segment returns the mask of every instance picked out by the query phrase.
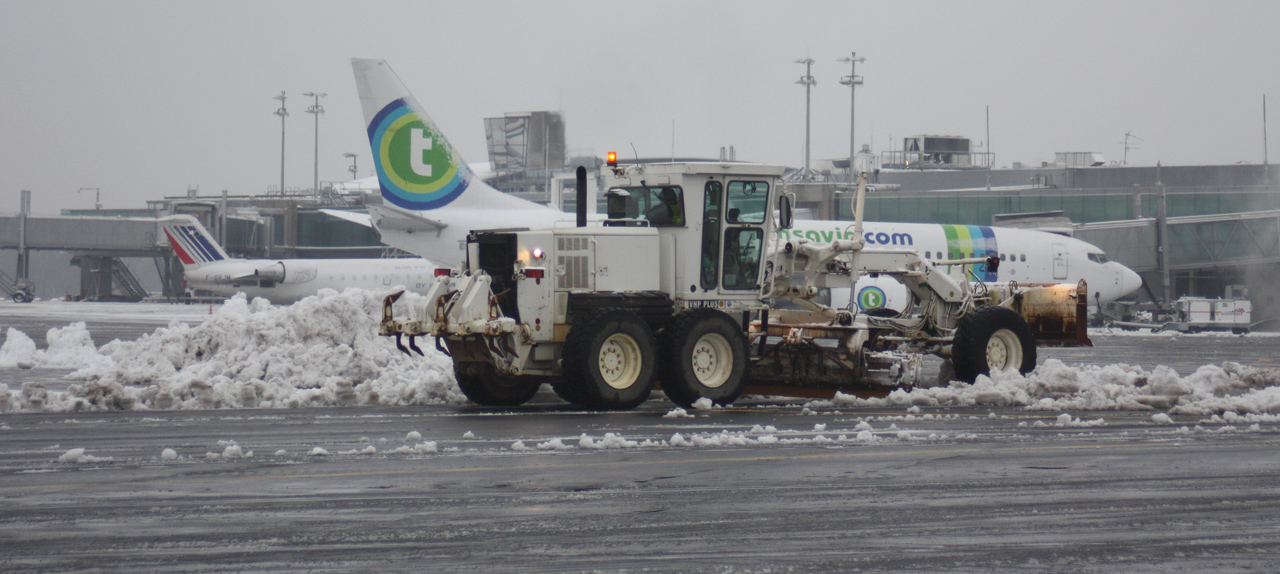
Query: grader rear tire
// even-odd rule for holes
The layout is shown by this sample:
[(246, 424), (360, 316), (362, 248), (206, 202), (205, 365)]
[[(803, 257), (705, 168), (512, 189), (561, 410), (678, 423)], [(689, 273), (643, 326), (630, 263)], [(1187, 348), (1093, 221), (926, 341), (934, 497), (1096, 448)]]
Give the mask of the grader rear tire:
[(525, 403), (537, 393), (543, 381), (542, 377), (499, 375), (495, 373), (493, 365), (486, 363), (470, 362), (472, 363), (455, 363), (455, 377), (462, 392), (472, 401), (482, 406), (493, 407), (515, 406)]
[(654, 387), (657, 357), (655, 336), (648, 325), (633, 312), (616, 309), (605, 309), (581, 324), (572, 327), (566, 339), (562, 354), (564, 377), (563, 388), (556, 388), (557, 394), (573, 403), (602, 409), (625, 410), (633, 408), (647, 400)]
[(662, 389), (671, 401), (684, 407), (689, 407), (700, 398), (708, 398), (718, 405), (728, 405), (738, 399), (746, 386), (747, 356), (747, 345), (745, 337), (738, 325), (727, 315), (717, 310), (704, 309), (685, 312), (678, 316), (675, 323), (664, 331), (662, 346), (665, 357), (661, 369)]
[(957, 326), (952, 349), (952, 360), (957, 380), (971, 383), (980, 375), (988, 375), (993, 371), (1003, 371), (1016, 370), (1024, 375), (1035, 369), (1037, 356), (1034, 337), (1029, 325), (1018, 313), (1008, 308), (996, 306), (983, 306), (966, 315)]
[(588, 400), (580, 390), (576, 382), (562, 376), (558, 377), (552, 379), (551, 384), (553, 392), (560, 398), (565, 401), (576, 406), (585, 407), (591, 406)]

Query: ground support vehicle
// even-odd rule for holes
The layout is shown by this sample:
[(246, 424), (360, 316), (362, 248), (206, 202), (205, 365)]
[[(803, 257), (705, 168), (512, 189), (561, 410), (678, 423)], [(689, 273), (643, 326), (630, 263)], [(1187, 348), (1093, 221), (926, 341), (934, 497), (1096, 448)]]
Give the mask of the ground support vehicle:
[(1171, 330), (1186, 333), (1196, 333), (1204, 331), (1230, 331), (1234, 334), (1245, 334), (1250, 331), (1252, 314), (1251, 301), (1244, 299), (1217, 299), (1198, 297), (1184, 297), (1175, 301), (1172, 306), (1175, 313), (1173, 318), (1154, 330)]
[(1227, 285), (1224, 298), (1184, 297), (1167, 304), (1162, 304), (1144, 314), (1139, 320), (1111, 321), (1108, 326), (1129, 330), (1148, 328), (1154, 332), (1171, 331), (1186, 333), (1198, 333), (1204, 331), (1229, 331), (1234, 334), (1248, 334), (1254, 325), (1252, 321), (1252, 305), (1248, 298), (1248, 290), (1242, 285)]
[[(702, 399), (729, 405), (751, 386), (762, 393), (885, 390), (921, 382), (921, 356), (928, 352), (951, 360), (957, 378), (970, 381), (994, 370), (1030, 371), (1036, 364), (1035, 332), (1015, 306), (1035, 309), (1036, 316), (1061, 315), (1055, 323), (1036, 323), (1062, 332), (1084, 326), (1076, 303), (1088, 300), (1083, 286), (989, 288), (970, 271), (972, 265), (999, 266), (998, 258), (957, 259), (936, 264), (910, 249), (865, 247), (861, 231), (865, 181), (860, 184), (852, 232), (827, 243), (781, 238), (778, 229), (790, 227), (793, 197), (778, 192), (783, 167), (732, 163), (671, 163), (605, 169), (609, 218), (600, 225), (544, 229), (473, 231), (467, 239), (467, 260), (454, 270), (443, 269), (410, 319), (393, 316), (397, 293), (386, 299), (380, 333), (416, 348), (415, 337), (434, 335), (437, 347), (453, 356), (459, 387), (475, 402), (489, 406), (517, 405), (529, 399), (545, 381), (566, 401), (591, 408), (630, 409), (645, 400), (657, 385), (677, 404), (688, 406)], [(822, 288), (849, 287), (867, 273), (892, 276), (908, 288), (912, 303), (901, 313), (863, 313), (814, 303)]]
[(34, 284), (25, 278), (20, 278), (16, 280), (11, 280), (7, 274), (0, 272), (0, 289), (10, 296), (13, 301), (17, 303), (28, 303), (33, 301), (35, 288)]

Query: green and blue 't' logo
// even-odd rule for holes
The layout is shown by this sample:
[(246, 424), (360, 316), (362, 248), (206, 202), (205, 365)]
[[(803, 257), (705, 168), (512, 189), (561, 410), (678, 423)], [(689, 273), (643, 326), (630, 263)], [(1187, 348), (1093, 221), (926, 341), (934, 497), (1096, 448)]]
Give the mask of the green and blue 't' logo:
[(884, 292), (881, 288), (874, 286), (867, 286), (859, 291), (857, 300), (859, 305), (864, 311), (883, 307), (886, 303), (886, 296)]
[(398, 206), (415, 210), (432, 210), (447, 205), (463, 193), (470, 183), (471, 173), (444, 138), (438, 134), (434, 125), (412, 111), (403, 99), (397, 99), (386, 106), (375, 116), (368, 129), (375, 164), (383, 198)]

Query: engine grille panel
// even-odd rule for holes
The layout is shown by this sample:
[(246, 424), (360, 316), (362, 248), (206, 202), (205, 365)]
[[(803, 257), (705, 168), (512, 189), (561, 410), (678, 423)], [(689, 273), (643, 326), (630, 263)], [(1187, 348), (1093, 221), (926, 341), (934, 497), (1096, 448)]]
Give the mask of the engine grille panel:
[(580, 289), (589, 289), (593, 288), (591, 269), (591, 243), (588, 237), (557, 237), (557, 253), (556, 288), (561, 290)]

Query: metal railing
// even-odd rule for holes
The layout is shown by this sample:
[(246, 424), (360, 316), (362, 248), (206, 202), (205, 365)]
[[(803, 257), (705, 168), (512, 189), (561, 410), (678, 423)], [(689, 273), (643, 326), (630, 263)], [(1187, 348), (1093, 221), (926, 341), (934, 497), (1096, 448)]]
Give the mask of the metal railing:
[(126, 296), (140, 299), (145, 298), (149, 295), (146, 289), (121, 259), (117, 258), (111, 258), (112, 272), (112, 276), (116, 283)]
[(880, 162), (881, 168), (890, 169), (986, 169), (993, 165), (994, 154), (989, 152), (934, 151), (930, 152), (914, 151), (888, 151), (880, 153)]

